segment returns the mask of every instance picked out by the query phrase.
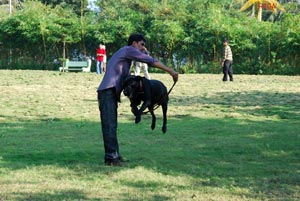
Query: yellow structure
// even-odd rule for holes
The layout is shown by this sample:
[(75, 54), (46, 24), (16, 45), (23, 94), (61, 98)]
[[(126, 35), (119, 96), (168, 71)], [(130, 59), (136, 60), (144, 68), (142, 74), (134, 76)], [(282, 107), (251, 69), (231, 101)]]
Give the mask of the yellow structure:
[(243, 11), (247, 9), (251, 6), (257, 6), (258, 10), (257, 18), (259, 22), (260, 21), (262, 20), (262, 9), (266, 9), (270, 10), (274, 13), (277, 13), (277, 9), (279, 9), (281, 11), (285, 11), (283, 7), (277, 2), (279, 1), (273, 0), (249, 0), (241, 7), (240, 11)]

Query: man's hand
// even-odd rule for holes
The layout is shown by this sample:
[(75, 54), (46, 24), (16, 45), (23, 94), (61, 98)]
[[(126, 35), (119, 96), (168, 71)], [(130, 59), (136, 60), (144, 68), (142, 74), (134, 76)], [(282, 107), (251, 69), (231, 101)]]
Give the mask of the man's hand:
[(173, 70), (173, 69), (166, 66), (162, 63), (160, 62), (155, 62), (154, 65), (156, 67), (167, 72), (173, 77), (173, 81), (176, 82), (178, 81), (178, 77), (179, 77), (178, 73)]
[(176, 82), (178, 81), (179, 75), (178, 73), (173, 70), (172, 71), (170, 74), (173, 78), (173, 81)]

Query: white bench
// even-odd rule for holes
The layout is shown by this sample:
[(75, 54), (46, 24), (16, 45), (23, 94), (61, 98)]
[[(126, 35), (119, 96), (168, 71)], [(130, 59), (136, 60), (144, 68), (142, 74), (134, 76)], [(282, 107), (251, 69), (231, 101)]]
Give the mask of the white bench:
[(64, 72), (62, 71), (73, 72), (90, 72), (91, 70), (91, 65), (92, 61), (93, 60), (89, 59), (86, 61), (70, 61), (67, 59), (64, 63), (64, 67), (59, 67), (59, 71)]

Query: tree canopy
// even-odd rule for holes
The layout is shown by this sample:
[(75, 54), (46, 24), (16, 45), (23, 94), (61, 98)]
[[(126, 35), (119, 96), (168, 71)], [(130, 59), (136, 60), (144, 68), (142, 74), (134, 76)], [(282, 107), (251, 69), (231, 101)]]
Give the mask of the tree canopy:
[[(127, 39), (130, 34), (136, 32), (144, 34), (147, 39), (147, 48), (152, 56), (156, 57), (172, 67), (183, 73), (219, 73), (223, 38), (228, 38), (234, 54), (234, 69), (236, 73), (265, 74), (291, 74), (295, 75), (300, 73), (299, 59), (300, 55), (300, 13), (300, 3), (296, 1), (277, 1), (273, 9), (262, 9), (262, 21), (258, 22), (253, 13), (257, 7), (248, 8), (243, 12), (239, 11), (247, 1), (237, 0), (124, 0), (117, 1), (113, 0), (96, 0), (95, 4), (99, 9), (88, 9), (88, 0), (66, 0), (26, 1), (22, 2), (14, 1), (10, 16), (5, 3), (1, 5), (0, 24), (0, 68), (18, 69), (22, 68), (56, 70), (59, 64), (52, 61), (62, 61), (63, 57), (73, 59), (75, 49), (86, 57), (94, 57), (96, 49), (101, 41), (106, 45), (109, 59), (113, 52), (127, 44)], [(278, 6), (278, 12), (273, 11)], [(286, 12), (281, 12), (283, 7)]]

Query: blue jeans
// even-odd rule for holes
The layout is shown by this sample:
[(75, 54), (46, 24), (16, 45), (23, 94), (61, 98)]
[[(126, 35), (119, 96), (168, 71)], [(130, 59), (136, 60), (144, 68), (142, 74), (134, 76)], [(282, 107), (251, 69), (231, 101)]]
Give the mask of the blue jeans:
[(118, 108), (117, 101), (117, 97), (115, 88), (108, 88), (110, 89), (103, 90), (99, 92), (98, 93), (98, 103), (99, 107), (100, 115), (102, 130), (104, 146), (105, 151), (105, 155), (104, 159), (107, 160), (112, 160), (121, 157), (119, 153), (119, 148), (117, 136), (117, 106)]
[(103, 63), (104, 62), (100, 61), (97, 60), (96, 66), (97, 74), (101, 74), (102, 72), (103, 67)]

